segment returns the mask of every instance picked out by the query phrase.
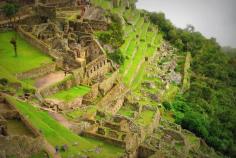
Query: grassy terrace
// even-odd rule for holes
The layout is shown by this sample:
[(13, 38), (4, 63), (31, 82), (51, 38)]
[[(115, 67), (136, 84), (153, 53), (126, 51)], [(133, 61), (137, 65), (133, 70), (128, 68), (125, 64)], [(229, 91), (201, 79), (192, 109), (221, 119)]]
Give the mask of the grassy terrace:
[(119, 110), (118, 114), (128, 117), (132, 118), (134, 114), (135, 110), (132, 106), (128, 105), (124, 105), (126, 106), (121, 106), (123, 107)]
[(111, 1), (105, 0), (92, 0), (93, 3), (102, 7), (110, 10), (114, 13), (118, 13), (127, 19), (134, 26), (126, 25), (124, 26), (125, 38), (125, 42), (121, 48), (121, 52), (124, 54), (125, 58), (124, 64), (120, 66), (120, 72), (123, 77), (123, 80), (126, 85), (133, 89), (137, 88), (140, 84), (145, 74), (145, 70), (146, 64), (144, 61), (144, 57), (151, 57), (155, 52), (158, 46), (159, 47), (162, 40), (162, 37), (154, 26), (144, 21), (144, 17), (140, 17), (140, 11), (136, 10), (125, 10), (121, 8), (112, 8)]
[(90, 88), (86, 86), (75, 86), (77, 87), (69, 88), (71, 89), (61, 91), (49, 97), (49, 98), (56, 99), (68, 102), (73, 100), (79, 97), (81, 97), (87, 94), (88, 92), (89, 94)]
[(152, 120), (154, 116), (155, 112), (153, 111), (146, 110), (142, 112), (139, 117), (136, 121), (138, 124), (145, 126), (151, 123)]
[(97, 110), (96, 106), (90, 106), (84, 109), (80, 108), (79, 108), (73, 111), (66, 113), (66, 116), (70, 118), (71, 119), (76, 119), (81, 117), (85, 115), (90, 116), (94, 114), (94, 112), (95, 114)]
[[(97, 158), (112, 157), (120, 157), (124, 151), (123, 149), (117, 147), (110, 144), (104, 143), (104, 142), (92, 139), (79, 136), (75, 134), (66, 128), (61, 125), (51, 117), (48, 113), (37, 108), (27, 103), (22, 102), (12, 97), (8, 96), (7, 99), (30, 121), (32, 125), (42, 132), (43, 136), (44, 135), (48, 142), (54, 146), (58, 145), (61, 146), (65, 144), (69, 145), (68, 146), (68, 151), (66, 152), (61, 152), (62, 157), (68, 158), (69, 157), (77, 156), (82, 155), (87, 155), (90, 157)], [(97, 153), (93, 151), (87, 152), (89, 150), (93, 150), (97, 147), (101, 147), (101, 152)], [(74, 145), (76, 143), (79, 145)]]
[(34, 47), (28, 43), (23, 39), (17, 35), (17, 47), (18, 57), (14, 57), (14, 49), (12, 45), (11, 46), (10, 41), (14, 36), (15, 38), (15, 32), (11, 31), (6, 31), (8, 32), (0, 32), (0, 67), (1, 67), (13, 74), (24, 72), (41, 66), (41, 65), (46, 64), (52, 62), (52, 59), (44, 54)]

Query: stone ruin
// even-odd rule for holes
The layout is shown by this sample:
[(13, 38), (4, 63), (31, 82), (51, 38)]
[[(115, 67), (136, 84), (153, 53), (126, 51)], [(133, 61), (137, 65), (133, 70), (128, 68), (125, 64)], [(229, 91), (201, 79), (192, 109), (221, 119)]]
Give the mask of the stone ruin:
[[(132, 117), (127, 117), (120, 114), (118, 114), (111, 116), (111, 117), (102, 112), (98, 111), (96, 115), (101, 118), (100, 119), (96, 119), (96, 118), (91, 119), (87, 118), (88, 123), (89, 122), (90, 126), (82, 131), (82, 135), (98, 139), (114, 144), (123, 148), (126, 150), (126, 154), (130, 157), (136, 157), (138, 153), (138, 149), (141, 144), (145, 139), (148, 136), (153, 132), (154, 128), (156, 128), (159, 123), (159, 120), (160, 116), (158, 112), (156, 112), (155, 108), (147, 107), (143, 107), (139, 105), (135, 104), (133, 109), (134, 109), (136, 114)], [(154, 111), (154, 115), (151, 122), (148, 126), (140, 126), (137, 122), (138, 119), (140, 114), (146, 110), (149, 110)]]
[[(40, 69), (39, 71), (35, 71), (23, 74), (17, 74), (18, 78), (23, 79), (30, 78), (35, 79), (57, 71), (64, 71), (66, 76), (64, 80), (60, 81), (56, 84), (43, 88), (39, 88), (37, 92), (41, 102), (44, 102), (47, 108), (57, 111), (76, 108), (81, 106), (83, 100), (90, 101), (100, 95), (105, 95), (116, 83), (118, 74), (117, 69), (114, 65), (111, 60), (108, 59), (102, 45), (99, 42), (93, 35), (94, 31), (102, 31), (107, 30), (110, 21), (105, 17), (105, 13), (103, 9), (97, 7), (89, 6), (89, 3), (85, 1), (81, 1), (77, 4), (82, 5), (86, 4), (86, 9), (82, 18), (80, 17), (69, 20), (62, 14), (59, 12), (67, 12), (67, 8), (60, 7), (58, 8), (47, 0), (47, 2), (39, 3), (35, 8), (35, 15), (27, 20), (32, 22), (29, 25), (26, 19), (26, 22), (19, 25), (18, 30), (19, 33), (23, 38), (49, 56), (51, 56), (55, 62), (53, 66), (45, 66), (49, 69)], [(49, 96), (61, 90), (67, 89), (80, 84), (88, 85), (92, 87), (91, 93), (84, 97), (73, 103), (66, 104), (51, 100), (43, 100), (42, 97)], [(109, 73), (113, 74), (109, 78), (104, 75)], [(81, 8), (79, 6), (74, 10), (80, 12)], [(37, 75), (32, 75), (32, 73), (37, 73)]]
[[(23, 158), (28, 157), (35, 153), (38, 153), (43, 150), (42, 143), (43, 145), (43, 141), (39, 132), (34, 128), (30, 125), (30, 124), (14, 107), (1, 93), (0, 95), (0, 157), (2, 158), (12, 156), (18, 156), (16, 157)], [(17, 132), (17, 128), (18, 129), (20, 125), (21, 125), (25, 132), (23, 135), (22, 131)], [(16, 127), (14, 127), (14, 122), (20, 124)]]

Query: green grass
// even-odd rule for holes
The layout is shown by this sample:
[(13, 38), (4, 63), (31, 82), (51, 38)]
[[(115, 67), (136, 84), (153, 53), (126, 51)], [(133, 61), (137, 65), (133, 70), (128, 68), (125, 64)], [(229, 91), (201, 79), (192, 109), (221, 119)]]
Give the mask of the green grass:
[(175, 85), (171, 84), (169, 88), (170, 89), (167, 89), (163, 95), (162, 100), (163, 101), (171, 102), (175, 97), (179, 90), (179, 88)]
[(75, 119), (83, 116), (84, 114), (89, 115), (94, 115), (92, 114), (96, 113), (97, 109), (95, 106), (90, 106), (85, 109), (82, 109), (80, 108), (70, 112), (66, 113), (66, 115), (70, 118)]
[(14, 36), (15, 38), (15, 33), (12, 31), (8, 31), (6, 32), (0, 32), (0, 66), (2, 67), (11, 73), (14, 74), (27, 71), (32, 69), (37, 68), (44, 64), (46, 64), (52, 62), (52, 59), (48, 56), (44, 54), (21, 38), (22, 37), (17, 36), (17, 47), (18, 57), (14, 57), (14, 50), (12, 44), (11, 46), (10, 41)]
[(117, 13), (125, 18), (132, 23), (132, 26), (128, 25), (124, 25), (125, 38), (125, 42), (120, 49), (125, 58), (124, 63), (120, 67), (120, 73), (123, 78), (123, 82), (130, 88), (137, 88), (140, 84), (145, 76), (145, 72), (146, 64), (142, 63), (140, 66), (140, 62), (143, 62), (145, 57), (149, 57), (153, 55), (158, 47), (160, 47), (162, 40), (162, 36), (152, 24), (145, 22), (143, 17), (140, 16), (140, 10), (124, 10), (124, 8), (115, 8), (115, 9), (111, 7), (111, 1), (105, 0), (92, 0), (93, 3), (106, 9), (108, 9), (113, 13)]
[(34, 89), (34, 87), (27, 83), (17, 80), (16, 76), (13, 75), (3, 67), (0, 65), (0, 79), (3, 78), (7, 79), (9, 81), (7, 82), (14, 83), (21, 83), (22, 87), (28, 89)]
[(150, 124), (152, 120), (155, 113), (154, 111), (146, 110), (142, 112), (137, 120), (136, 120), (138, 124), (145, 125), (143, 126)]
[(134, 114), (134, 109), (131, 109), (133, 108), (128, 105), (124, 105), (126, 106), (121, 106), (123, 107), (119, 110), (118, 114), (128, 117), (132, 118)]
[(81, 97), (87, 94), (88, 92), (89, 94), (90, 88), (86, 86), (77, 86), (72, 88), (71, 88), (67, 90), (61, 91), (49, 97), (50, 98), (56, 99), (68, 102), (73, 100), (77, 98), (77, 97)]
[[(27, 103), (19, 101), (12, 97), (8, 96), (7, 98), (11, 104), (15, 105), (15, 106), (30, 122), (34, 127), (41, 131), (41, 132), (48, 142), (54, 146), (58, 145), (61, 146), (65, 144), (69, 145), (68, 146), (68, 151), (66, 152), (61, 152), (62, 157), (66, 158), (80, 154), (81, 155), (87, 155), (90, 157), (98, 158), (111, 157), (119, 157), (123, 154), (124, 150), (120, 148), (110, 144), (104, 143), (104, 142), (92, 139), (79, 136), (75, 134), (68, 129), (59, 124), (57, 121), (52, 118), (51, 117), (48, 113), (37, 108)], [(99, 146), (100, 148), (101, 146), (101, 153), (89, 152), (85, 152), (84, 150), (94, 149)], [(74, 146), (73, 143), (78, 143), (78, 146)]]

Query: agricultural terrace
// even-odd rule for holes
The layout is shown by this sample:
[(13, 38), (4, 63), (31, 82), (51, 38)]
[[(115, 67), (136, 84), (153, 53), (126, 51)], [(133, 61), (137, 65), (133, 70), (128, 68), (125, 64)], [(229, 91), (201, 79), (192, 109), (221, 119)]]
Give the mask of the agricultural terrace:
[(49, 97), (51, 98), (60, 100), (68, 102), (73, 100), (79, 97), (81, 97), (89, 93), (90, 92), (90, 88), (86, 86), (75, 86), (77, 87), (73, 87), (67, 90), (64, 90), (57, 93)]
[(114, 8), (111, 10), (112, 6), (111, 1), (97, 0), (93, 0), (94, 4), (101, 6), (112, 11), (113, 13), (122, 14), (122, 15), (131, 25), (126, 24), (124, 27), (125, 37), (125, 43), (121, 47), (121, 51), (125, 57), (124, 63), (120, 68), (120, 72), (123, 77), (123, 80), (126, 85), (135, 90), (140, 84), (145, 74), (145, 68), (147, 64), (145, 58), (150, 57), (155, 53), (158, 47), (160, 47), (162, 40), (162, 35), (158, 32), (157, 28), (148, 22), (145, 22), (145, 18), (140, 15), (141, 11), (135, 10), (126, 10), (123, 8)]
[[(10, 102), (12, 104), (31, 122), (34, 127), (41, 131), (41, 132), (47, 140), (48, 142), (54, 146), (58, 145), (59, 146), (66, 144), (68, 145), (68, 151), (64, 152), (61, 152), (62, 157), (66, 158), (76, 156), (89, 155), (87, 156), (95, 158), (114, 157), (121, 157), (124, 151), (124, 150), (111, 144), (104, 143), (104, 142), (93, 139), (88, 138), (79, 136), (75, 134), (68, 129), (59, 124), (58, 122), (51, 117), (48, 113), (37, 108), (29, 104), (15, 99), (15, 98), (8, 96), (7, 98)], [(100, 148), (100, 152), (95, 152), (96, 148)]]
[[(52, 62), (52, 59), (48, 56), (44, 54), (39, 50), (28, 43), (13, 31), (8, 31), (6, 32), (0, 32), (0, 66), (8, 71), (13, 74), (24, 72), (32, 69), (37, 68), (44, 64), (46, 64)], [(16, 36), (18, 57), (15, 57), (13, 45), (10, 42), (12, 38), (13, 38)]]

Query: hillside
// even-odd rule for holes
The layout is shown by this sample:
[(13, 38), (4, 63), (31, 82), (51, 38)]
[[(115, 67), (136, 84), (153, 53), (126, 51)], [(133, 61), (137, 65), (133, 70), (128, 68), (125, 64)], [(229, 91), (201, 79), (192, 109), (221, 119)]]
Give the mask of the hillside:
[(42, 158), (46, 157), (65, 158), (75, 157), (84, 158), (122, 158), (193, 157), (215, 158), (220, 157), (235, 157), (235, 129), (236, 77), (235, 73), (236, 61), (233, 55), (229, 57), (226, 51), (213, 39), (207, 39), (198, 32), (191, 28), (181, 29), (177, 28), (167, 19), (163, 13), (151, 13), (144, 10), (140, 10), (135, 7), (136, 0), (104, 0), (78, 1), (70, 0), (26, 2), (21, 1), (0, 3), (3, 8), (14, 7), (16, 12), (12, 16), (14, 21), (8, 20), (6, 10), (2, 9), (0, 19), (0, 55), (0, 157), (20, 157)]

